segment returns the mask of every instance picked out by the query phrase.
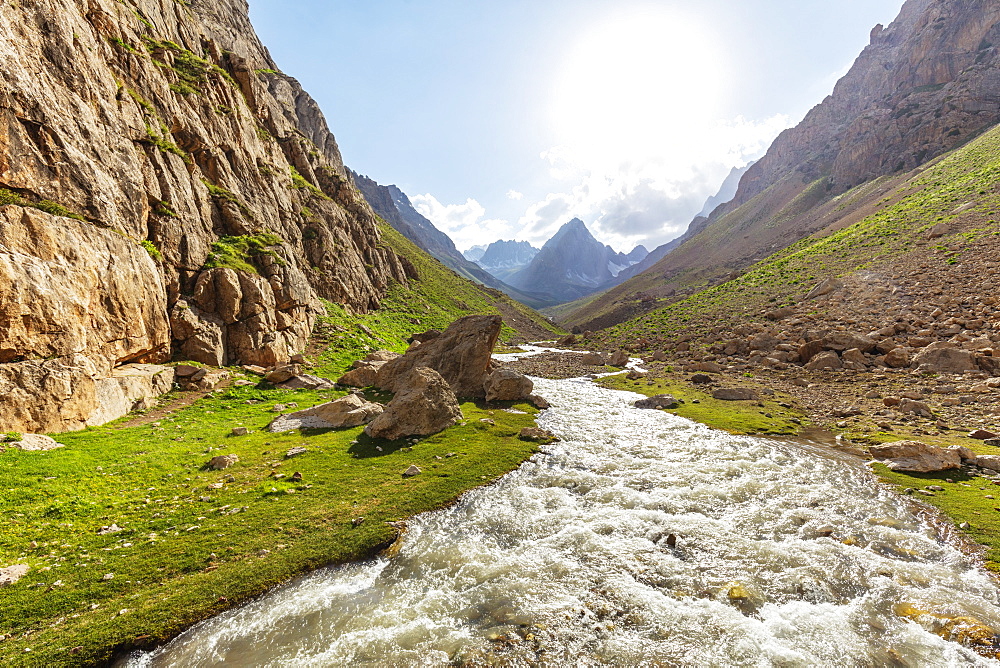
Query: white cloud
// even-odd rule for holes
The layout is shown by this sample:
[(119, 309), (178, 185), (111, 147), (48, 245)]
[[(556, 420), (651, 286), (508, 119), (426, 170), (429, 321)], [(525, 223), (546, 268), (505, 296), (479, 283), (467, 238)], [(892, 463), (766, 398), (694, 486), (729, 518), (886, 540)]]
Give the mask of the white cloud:
[(487, 211), (476, 199), (468, 198), (464, 204), (443, 204), (430, 193), (411, 197), (411, 202), (416, 210), (431, 221), (434, 225), (449, 235), (459, 248), (469, 248), (478, 244), (489, 243), (501, 238), (510, 238), (515, 230), (508, 221), (500, 219), (484, 219)]
[(507, 192), (506, 196), (508, 199), (518, 201), (522, 200), (524, 196), (521, 192), (512, 189)]

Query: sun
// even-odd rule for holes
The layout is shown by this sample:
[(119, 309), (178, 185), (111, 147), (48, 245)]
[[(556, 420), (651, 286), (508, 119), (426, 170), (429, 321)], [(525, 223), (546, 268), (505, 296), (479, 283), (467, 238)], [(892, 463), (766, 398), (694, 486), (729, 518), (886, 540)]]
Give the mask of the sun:
[(574, 150), (624, 156), (652, 151), (660, 153), (671, 144), (688, 145), (691, 134), (717, 119), (723, 85), (722, 67), (711, 34), (694, 21), (674, 11), (650, 8), (613, 16), (583, 33), (570, 51), (553, 88), (552, 120), (559, 143)]

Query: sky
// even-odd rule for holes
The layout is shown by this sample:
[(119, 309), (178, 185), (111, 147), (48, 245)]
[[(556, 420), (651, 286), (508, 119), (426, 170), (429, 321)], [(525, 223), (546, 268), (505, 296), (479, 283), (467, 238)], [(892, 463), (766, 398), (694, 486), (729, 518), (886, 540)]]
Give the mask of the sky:
[(873, 25), (891, 23), (903, 0), (485, 0), (250, 0), (253, 25), (282, 71), (298, 79), (321, 106), (349, 167), (385, 185), (395, 184), (409, 196), (415, 207), (464, 249), (499, 239), (519, 239), (540, 247), (563, 223), (579, 216), (599, 240), (625, 252), (642, 242), (649, 250), (681, 234), (731, 170), (761, 156), (779, 132), (798, 123), (812, 106), (822, 101), (866, 45)]

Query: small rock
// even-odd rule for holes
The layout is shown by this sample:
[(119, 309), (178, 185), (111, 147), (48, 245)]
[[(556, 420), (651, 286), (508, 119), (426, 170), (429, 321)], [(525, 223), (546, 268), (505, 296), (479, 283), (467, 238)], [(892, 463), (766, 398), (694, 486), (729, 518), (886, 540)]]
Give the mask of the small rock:
[(113, 573), (106, 573), (102, 578), (103, 581), (109, 581), (115, 578)]
[(972, 526), (967, 522), (962, 522), (959, 526), (960, 529), (965, 530), (969, 530)]
[(365, 519), (364, 517), (360, 517), (358, 518), (354, 518), (351, 522), (352, 526), (356, 527), (359, 526), (364, 523)]
[(528, 400), (538, 409), (543, 410), (547, 409), (551, 407), (549, 402), (544, 398), (538, 395), (533, 395), (528, 396)]
[(30, 571), (30, 566), (22, 564), (0, 569), (0, 587), (12, 585), (19, 580)]
[(230, 433), (234, 436), (245, 436), (250, 433), (248, 427), (234, 427)]
[(638, 400), (633, 404), (636, 408), (643, 409), (670, 409), (677, 408), (681, 402), (671, 395), (662, 394), (644, 399)]
[(307, 453), (308, 451), (305, 447), (297, 446), (289, 449), (285, 454), (285, 459), (290, 458), (298, 456)]
[(713, 380), (710, 375), (704, 374), (694, 374), (689, 380), (694, 384), (712, 384)]
[(558, 440), (557, 438), (552, 432), (536, 427), (527, 427), (522, 429), (519, 435), (519, 439), (537, 442)]
[(412, 477), (420, 474), (423, 471), (415, 465), (411, 465), (402, 473), (403, 477)]
[(968, 434), (969, 438), (977, 440), (987, 440), (1000, 439), (1000, 435), (996, 434), (992, 432), (981, 429), (976, 429)]
[(291, 481), (299, 482), (303, 480), (303, 476), (301, 472), (295, 472), (291, 477)]
[(98, 535), (107, 535), (117, 533), (125, 530), (114, 523), (109, 526), (103, 526), (97, 531)]
[(239, 462), (239, 457), (235, 454), (231, 454), (227, 455), (220, 455), (212, 458), (209, 463), (209, 467), (215, 470), (224, 470)]

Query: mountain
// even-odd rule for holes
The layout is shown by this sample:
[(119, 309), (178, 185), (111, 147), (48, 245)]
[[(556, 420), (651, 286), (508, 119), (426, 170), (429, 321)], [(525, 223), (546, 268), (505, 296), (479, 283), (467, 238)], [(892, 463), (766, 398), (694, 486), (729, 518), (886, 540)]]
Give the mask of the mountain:
[(528, 266), (511, 275), (508, 280), (511, 285), (530, 294), (551, 305), (572, 301), (613, 285), (622, 270), (640, 261), (647, 255), (646, 249), (640, 246), (628, 254), (619, 253), (595, 239), (581, 220), (574, 219), (562, 226), (534, 257)]
[(708, 218), (715, 209), (720, 205), (731, 201), (737, 194), (740, 181), (742, 177), (752, 166), (755, 162), (751, 162), (740, 168), (733, 168), (722, 184), (718, 192), (714, 195), (708, 198), (702, 210), (696, 217), (701, 217)]
[(468, 260), (474, 262), (478, 262), (486, 252), (488, 246), (484, 245), (477, 245), (463, 252), (463, 256)]
[(541, 305), (538, 301), (508, 285), (488, 271), (468, 260), (459, 251), (449, 236), (435, 227), (432, 222), (418, 212), (404, 193), (394, 185), (383, 186), (371, 179), (349, 170), (350, 176), (366, 200), (380, 217), (420, 248), (463, 277), (501, 291), (530, 306)]
[[(290, 77), (282, 74), (254, 33), (245, 0), (179, 2), (92, 0), (55, 0), (45, 3), (8, 3), (0, 7), (0, 42), (5, 64), (0, 70), (0, 431), (63, 432), (105, 422), (131, 411), (133, 386), (160, 387), (157, 368), (126, 365), (188, 359), (213, 366), (241, 364), (276, 365), (305, 350), (325, 300), (358, 315), (378, 309), (389, 290), (420, 281), (417, 262), (386, 243), (374, 211), (351, 182), (336, 141), (315, 101)], [(486, 303), (507, 303), (500, 293), (478, 288)]]
[(870, 43), (827, 98), (807, 114), (799, 125), (780, 134), (764, 157), (746, 171), (732, 200), (715, 208), (707, 219), (696, 219), (683, 242), (642, 273), (564, 317), (564, 323), (589, 330), (606, 327), (739, 274), (745, 268), (807, 236), (837, 230), (856, 221), (912, 171), (945, 152), (965, 143), (1000, 120), (1000, 5), (993, 3), (907, 0), (898, 17), (889, 27), (875, 26)]
[(523, 241), (505, 241), (501, 240), (491, 243), (481, 257), (476, 261), (478, 265), (498, 278), (507, 278), (521, 269), (529, 265), (539, 251), (527, 242)]

